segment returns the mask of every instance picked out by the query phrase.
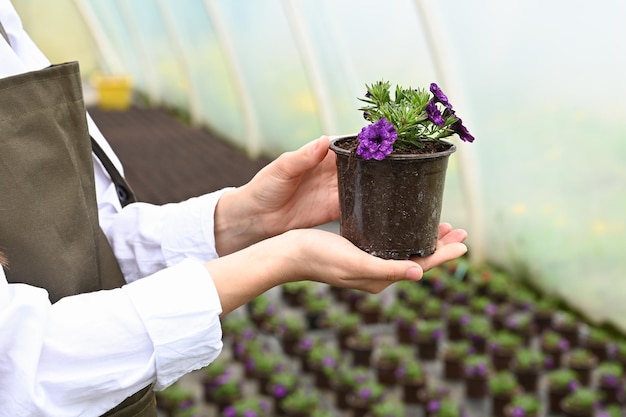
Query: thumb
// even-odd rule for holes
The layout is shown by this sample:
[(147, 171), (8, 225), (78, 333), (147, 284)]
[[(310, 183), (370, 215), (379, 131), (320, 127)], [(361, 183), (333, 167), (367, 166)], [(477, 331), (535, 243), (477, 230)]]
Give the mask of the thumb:
[(329, 151), (329, 137), (323, 136), (306, 144), (294, 151), (284, 153), (277, 159), (278, 167), (278, 174), (285, 179), (290, 179), (301, 175), (306, 171), (316, 166), (322, 161)]

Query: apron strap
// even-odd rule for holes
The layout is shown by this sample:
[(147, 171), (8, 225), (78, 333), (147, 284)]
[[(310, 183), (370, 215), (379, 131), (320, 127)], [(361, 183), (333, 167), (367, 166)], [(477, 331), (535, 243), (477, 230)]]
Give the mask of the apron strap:
[(101, 147), (93, 137), (91, 137), (92, 150), (100, 160), (107, 171), (116, 187), (118, 197), (122, 207), (137, 201), (135, 194), (130, 186), (117, 169)]
[(10, 45), (10, 42), (7, 34), (3, 26), (1, 20), (0, 22), (0, 33), (9, 45)]

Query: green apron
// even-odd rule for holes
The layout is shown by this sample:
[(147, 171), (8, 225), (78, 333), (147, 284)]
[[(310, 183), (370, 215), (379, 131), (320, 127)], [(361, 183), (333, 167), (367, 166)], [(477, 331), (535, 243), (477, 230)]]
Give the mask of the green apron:
[[(10, 283), (25, 283), (47, 289), (52, 303), (65, 296), (121, 287), (125, 282), (111, 248), (99, 225), (95, 189), (91, 142), (90, 143), (78, 64), (74, 62), (50, 67), (41, 70), (0, 79), (0, 244), (10, 263), (4, 270)], [(112, 417), (157, 416), (153, 390), (149, 386), (129, 398), (105, 415)], [(116, 171), (110, 173), (113, 179), (124, 181)], [(106, 159), (102, 163), (110, 170), (113, 165)], [(127, 195), (127, 202), (132, 200), (132, 195)], [(103, 159), (103, 152), (95, 152)], [(132, 194), (132, 190), (126, 187), (127, 193)]]

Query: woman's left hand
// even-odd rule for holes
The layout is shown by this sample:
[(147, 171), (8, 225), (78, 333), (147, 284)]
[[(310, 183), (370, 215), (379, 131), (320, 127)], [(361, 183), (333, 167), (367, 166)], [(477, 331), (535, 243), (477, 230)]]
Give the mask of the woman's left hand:
[(338, 219), (339, 210), (335, 156), (329, 149), (329, 138), (324, 136), (294, 151), (284, 153), (257, 173), (253, 179), (243, 186), (224, 194), (217, 205), (215, 216), (215, 230), (216, 246), (219, 254), (224, 255), (246, 247), (268, 237), (277, 235), (292, 229), (307, 228), (316, 226)]

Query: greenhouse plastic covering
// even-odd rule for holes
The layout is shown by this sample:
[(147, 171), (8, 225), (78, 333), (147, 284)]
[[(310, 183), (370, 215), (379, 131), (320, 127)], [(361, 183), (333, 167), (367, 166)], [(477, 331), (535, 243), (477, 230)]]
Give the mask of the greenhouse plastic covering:
[(476, 140), (473, 144), (459, 142), (448, 173), (443, 219), (468, 230), (470, 253), (475, 262), (490, 261), (534, 282), (547, 292), (557, 294), (598, 321), (608, 320), (626, 331), (626, 254), (626, 114), (623, 41), (626, 37), (626, 3), (615, 1), (476, 0), (472, 1), (430, 0), (257, 0), (58, 0), (43, 2), (13, 0), (33, 38), (52, 60), (80, 60), (86, 82), (95, 74), (130, 74), (135, 89), (147, 97), (150, 105), (168, 107), (189, 115), (192, 124), (209, 128), (252, 156), (273, 156), (299, 146), (316, 136), (355, 133), (364, 125), (357, 98), (363, 96), (366, 84), (382, 79), (405, 86), (424, 87), (436, 81), (446, 93)]

